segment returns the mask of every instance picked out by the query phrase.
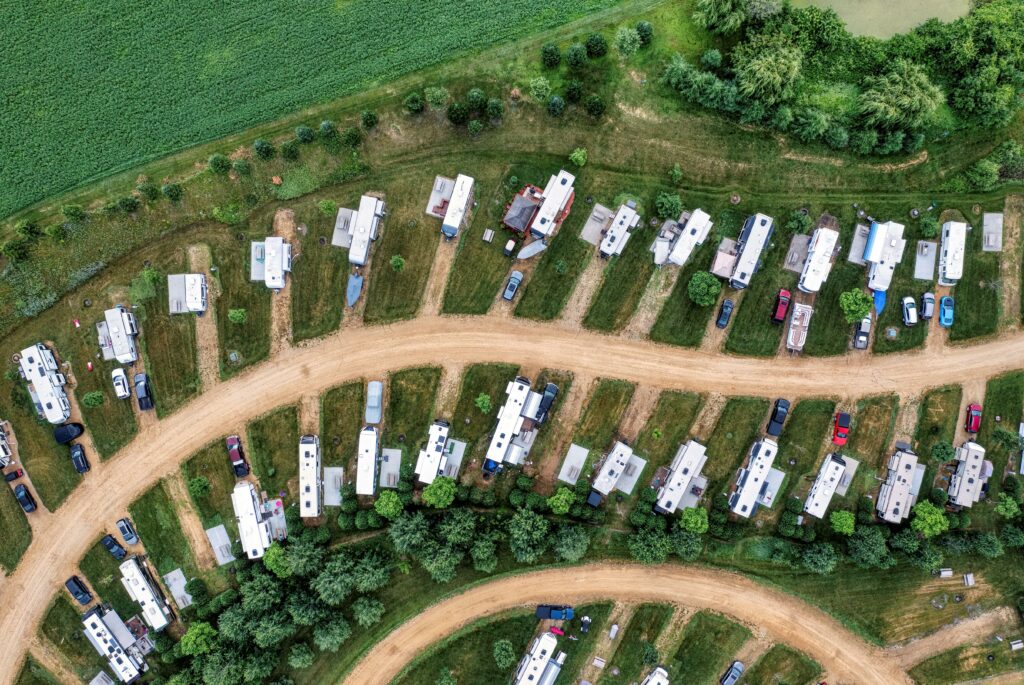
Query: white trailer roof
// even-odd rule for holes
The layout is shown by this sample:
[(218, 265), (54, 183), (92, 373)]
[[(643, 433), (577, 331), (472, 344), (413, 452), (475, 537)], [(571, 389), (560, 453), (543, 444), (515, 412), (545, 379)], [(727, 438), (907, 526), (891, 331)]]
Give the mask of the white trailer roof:
[(35, 397), (37, 411), (48, 421), (53, 424), (60, 424), (67, 420), (71, 414), (69, 401), (63, 387), (66, 382), (65, 377), (61, 374), (54, 353), (40, 342), (21, 350), (19, 363), (21, 370)]
[(768, 476), (778, 450), (778, 444), (767, 438), (754, 443), (748, 457), (748, 463), (744, 468), (740, 469), (737, 477), (736, 488), (729, 500), (731, 511), (742, 517), (747, 518), (753, 514), (763, 489), (767, 483)]
[(493, 437), (484, 458), (499, 464), (504, 461), (512, 441), (520, 431), (524, 422), (523, 412), (531, 387), (529, 381), (521, 377), (517, 377), (507, 384), (506, 390), (507, 398), (497, 415), (498, 420)]
[(444, 219), (445, 213), (454, 191), (455, 182), (454, 179), (444, 176), (438, 175), (435, 178), (425, 211), (427, 215), (440, 219)]
[(668, 672), (662, 667), (658, 666), (642, 681), (640, 685), (670, 685)]
[(447, 453), (446, 448), (448, 440), (449, 426), (446, 422), (436, 421), (430, 426), (427, 444), (419, 453), (414, 470), (420, 482), (427, 484), (432, 483), (436, 477), (442, 473), (447, 461)]
[(613, 218), (599, 246), (599, 251), (602, 256), (607, 257), (621, 254), (630, 237), (630, 233), (639, 224), (640, 218), (634, 207), (623, 204), (619, 208)]
[(270, 236), (261, 241), (255, 241), (251, 242), (250, 259), (250, 280), (254, 282), (263, 282), (268, 288), (279, 290), (285, 286), (285, 274), (291, 270), (291, 245), (279, 236)]
[(360, 432), (358, 444), (356, 495), (373, 495), (375, 491), (378, 453), (378, 436), (376, 428), (366, 427)]
[(799, 303), (794, 303), (787, 334), (787, 349), (798, 352), (802, 350), (806, 342), (810, 321), (814, 311), (810, 305)]
[(834, 253), (839, 237), (839, 233), (833, 229), (819, 228), (814, 231), (809, 244), (807, 256), (798, 286), (803, 292), (812, 293), (818, 292), (827, 279), (832, 267)]
[(985, 459), (985, 448), (972, 441), (968, 441), (956, 450), (957, 469), (951, 478), (948, 490), (949, 494), (949, 500), (952, 504), (969, 508), (980, 500), (982, 489), (993, 473), (993, 465)]
[(365, 265), (368, 258), (371, 242), (377, 238), (379, 224), (385, 213), (385, 204), (382, 199), (368, 195), (362, 195), (358, 208), (349, 227), (352, 237), (349, 253), (349, 262), (355, 265)]
[(119, 305), (104, 311), (104, 320), (105, 326), (102, 327), (106, 335), (106, 340), (101, 339), (101, 348), (105, 343), (109, 344), (111, 357), (124, 364), (132, 364), (138, 359), (138, 355), (135, 342), (135, 337), (138, 333), (138, 327), (136, 317), (122, 305)]
[(532, 685), (539, 682), (541, 675), (552, 657), (557, 646), (557, 640), (553, 634), (546, 632), (535, 638), (530, 650), (521, 661), (515, 676), (514, 685)]
[(543, 201), (530, 226), (530, 230), (540, 237), (548, 237), (553, 234), (559, 216), (573, 197), (575, 176), (564, 170), (560, 170), (558, 174), (551, 177), (543, 193)]
[(618, 440), (604, 461), (598, 474), (592, 486), (594, 490), (605, 496), (609, 495), (616, 486), (633, 454), (632, 447)]
[(119, 568), (122, 576), (121, 581), (130, 597), (140, 605), (145, 622), (155, 631), (160, 631), (169, 624), (169, 612), (146, 574), (140, 566), (136, 558), (132, 557), (120, 564)]
[(907, 450), (899, 449), (889, 458), (887, 477), (880, 488), (877, 503), (877, 510), (881, 518), (891, 523), (898, 524), (908, 517), (917, 499), (925, 468), (923, 464), (919, 464), (917, 455)]
[(232, 492), (232, 502), (241, 543), (248, 558), (253, 559), (261, 558), (272, 541), (270, 530), (270, 522), (265, 520), (255, 487), (248, 481), (239, 481)]
[(474, 178), (459, 173), (456, 180), (442, 223), (442, 232), (452, 237), (457, 235), (462, 225), (472, 200), (474, 184)]
[(839, 454), (830, 454), (823, 463), (805, 501), (804, 508), (805, 512), (817, 518), (822, 519), (846, 469), (846, 463)]
[(318, 435), (302, 435), (299, 442), (299, 479), (300, 515), (304, 518), (316, 518), (322, 513), (322, 479), (320, 446)]
[(741, 247), (734, 266), (730, 284), (735, 289), (741, 289), (748, 286), (752, 277), (757, 270), (762, 252), (766, 248), (774, 229), (774, 221), (772, 217), (758, 213), (748, 218), (745, 223), (740, 236)]
[(955, 285), (963, 275), (967, 227), (966, 223), (950, 221), (943, 224), (942, 229), (942, 239), (939, 263), (939, 269), (938, 284), (946, 286)]
[(99, 654), (106, 659), (118, 680), (128, 683), (139, 677), (141, 664), (137, 662), (135, 658), (125, 652), (124, 648), (131, 645), (122, 645), (115, 638), (111, 629), (107, 624), (108, 617), (112, 614), (116, 617), (116, 613), (112, 612), (101, 613), (101, 608), (97, 607), (83, 615), (82, 621), (84, 632), (90, 642)]
[(696, 248), (704, 243), (713, 226), (710, 216), (700, 208), (694, 210), (674, 242), (668, 255), (668, 261), (679, 266), (684, 266)]
[(896, 266), (901, 262), (907, 241), (903, 238), (904, 225), (891, 221), (884, 223), (872, 222), (865, 245), (863, 256), (864, 261), (869, 264), (868, 279), (868, 287), (872, 290), (885, 292), (890, 285)]
[(193, 312), (204, 312), (207, 307), (207, 286), (204, 274), (170, 274), (167, 276), (169, 313), (174, 314)]
[(699, 477), (701, 471), (707, 460), (705, 446), (693, 440), (689, 440), (686, 444), (681, 444), (670, 466), (670, 473), (665, 482), (658, 491), (655, 510), (667, 514), (674, 513), (678, 508), (683, 497), (689, 489), (693, 479)]

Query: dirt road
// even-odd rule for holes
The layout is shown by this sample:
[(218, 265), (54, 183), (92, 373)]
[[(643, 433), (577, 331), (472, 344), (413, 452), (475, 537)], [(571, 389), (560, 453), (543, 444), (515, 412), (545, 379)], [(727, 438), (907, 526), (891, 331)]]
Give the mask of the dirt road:
[[(54, 514), (33, 521), (34, 541), (0, 591), (0, 635), (5, 635), (7, 654), (24, 653), (50, 599), (103, 528), (116, 518), (96, 513), (122, 511), (162, 477), (176, 472), (180, 463), (226, 431), (224, 426), (242, 426), (249, 419), (308, 394), (317, 394), (344, 381), (383, 375), (389, 369), (435, 363), (441, 358), (455, 365), (486, 361), (531, 364), (574, 371), (580, 376), (621, 378), (646, 386), (728, 394), (799, 397), (813, 395), (852, 397), (895, 391), (917, 394), (931, 386), (987, 377), (1018, 367), (1024, 350), (1024, 333), (1015, 333), (975, 347), (945, 347), (901, 355), (853, 355), (825, 359), (797, 358), (763, 359), (735, 357), (565, 329), (559, 325), (529, 321), (427, 316), (387, 326), (350, 328), (300, 347), (286, 346), (272, 359), (210, 388), (176, 413), (140, 431), (131, 443), (106, 462), (94, 461), (92, 472)], [(4, 659), (0, 661), (0, 683), (14, 683), (22, 659)], [(152, 459), (152, 445), (162, 445), (161, 460)], [(508, 340), (529, 340), (531, 345), (509, 345)]]
[(391, 681), (416, 654), (449, 635), (466, 623), (513, 607), (546, 602), (577, 603), (613, 598), (622, 602), (647, 601), (671, 602), (721, 612), (764, 629), (767, 640), (785, 643), (808, 654), (827, 670), (829, 683), (848, 683), (893, 685), (911, 682), (895, 658), (884, 651), (869, 645), (825, 613), (793, 597), (760, 585), (739, 575), (721, 571), (679, 566), (648, 567), (599, 564), (570, 569), (554, 569), (497, 580), (471, 589), (435, 605), (415, 616), (375, 645), (344, 680), (344, 685), (373, 685)]

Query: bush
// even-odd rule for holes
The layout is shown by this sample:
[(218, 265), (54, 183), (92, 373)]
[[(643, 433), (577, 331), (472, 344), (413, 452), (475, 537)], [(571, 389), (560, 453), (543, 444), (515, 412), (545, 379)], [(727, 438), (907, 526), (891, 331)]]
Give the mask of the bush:
[(172, 202), (177, 202), (181, 200), (183, 196), (183, 190), (180, 184), (174, 183), (167, 183), (162, 186), (161, 189), (162, 194)]
[(452, 102), (447, 109), (447, 118), (452, 124), (458, 126), (466, 124), (468, 121), (470, 116), (470, 112), (468, 108), (465, 104), (458, 102)]
[(291, 139), (281, 144), (280, 149), (282, 158), (288, 161), (294, 161), (298, 160), (300, 152), (299, 149), (299, 143), (297, 139)]
[(156, 200), (160, 196), (159, 188), (153, 183), (149, 181), (144, 181), (136, 184), (136, 190), (143, 199), (148, 202)]
[(448, 90), (442, 87), (429, 87), (424, 90), (424, 97), (428, 105), (435, 110), (443, 108), (447, 105), (450, 99), (450, 95)]
[(379, 118), (376, 112), (371, 110), (363, 110), (360, 115), (360, 120), (362, 127), (368, 130), (375, 128), (378, 124)]
[(335, 122), (331, 120), (323, 120), (319, 126), (319, 133), (322, 138), (327, 139), (335, 137), (337, 134), (337, 128)]
[(334, 217), (337, 213), (337, 203), (328, 199), (318, 201), (317, 206), (322, 215), (329, 217)]
[(80, 223), (86, 220), (87, 214), (81, 205), (73, 204), (69, 204), (61, 206), (61, 212), (67, 221), (75, 223)]
[(608, 44), (605, 38), (600, 33), (593, 33), (587, 37), (585, 44), (587, 55), (591, 58), (598, 58), (604, 56), (608, 50)]
[(641, 21), (636, 24), (635, 29), (638, 35), (642, 47), (648, 46), (652, 42), (654, 33), (652, 24), (647, 21)]
[(504, 106), (502, 100), (499, 98), (490, 98), (487, 102), (485, 110), (487, 117), (491, 119), (499, 119), (503, 117), (504, 111)]
[(492, 651), (495, 662), (499, 670), (504, 671), (508, 671), (518, 660), (518, 654), (510, 641), (506, 639), (501, 639), (494, 642)]
[(229, 309), (228, 314), (228, 318), (231, 323), (238, 325), (246, 324), (247, 318), (247, 310), (243, 308), (236, 309)]
[(713, 305), (717, 300), (722, 288), (721, 282), (713, 275), (709, 272), (705, 271), (697, 271), (691, 278), (687, 287), (687, 292), (690, 299), (699, 306), (706, 307)]
[(965, 173), (965, 178), (970, 188), (975, 191), (986, 192), (992, 190), (999, 185), (1000, 179), (999, 173), (1000, 169), (999, 165), (995, 161), (986, 158), (979, 161)]
[(716, 69), (720, 67), (722, 63), (722, 53), (717, 49), (711, 48), (704, 52), (701, 57), (701, 65), (708, 69)]
[(482, 133), (484, 129), (484, 125), (481, 121), (477, 119), (473, 119), (468, 123), (467, 130), (471, 136), (475, 137)]
[(250, 176), (252, 172), (252, 166), (249, 160), (244, 158), (239, 158), (232, 163), (233, 170), (240, 176)]
[(362, 142), (363, 136), (359, 128), (355, 127), (348, 127), (341, 133), (341, 141), (344, 146), (351, 148), (355, 148)]
[(682, 213), (683, 208), (682, 199), (678, 194), (665, 192), (658, 193), (655, 203), (655, 207), (657, 212), (657, 216), (664, 219), (674, 219)]
[(84, 394), (82, 400), (84, 405), (89, 408), (95, 408), (103, 405), (104, 401), (104, 395), (102, 391), (91, 391)]
[(547, 105), (547, 112), (553, 117), (559, 117), (564, 113), (566, 106), (565, 100), (560, 96), (556, 95), (552, 95), (548, 98)]
[(117, 206), (118, 210), (126, 214), (135, 212), (139, 209), (141, 202), (134, 196), (126, 196), (117, 201)]
[(844, 149), (849, 146), (849, 133), (846, 127), (833, 122), (826, 131), (824, 135), (824, 142), (830, 147), (837, 150)]
[(400, 255), (395, 254), (390, 258), (389, 263), (392, 269), (396, 273), (400, 273), (404, 268), (406, 264), (406, 260)]
[(638, 31), (634, 28), (628, 27), (620, 27), (617, 31), (615, 37), (615, 46), (620, 55), (625, 58), (631, 57), (638, 52), (642, 45)]
[(812, 226), (813, 222), (807, 213), (797, 210), (791, 213), (790, 217), (786, 223), (785, 228), (789, 231), (802, 234), (807, 233)]
[(582, 147), (578, 147), (573, 150), (569, 157), (569, 161), (578, 168), (581, 168), (585, 166), (588, 160), (588, 152), (586, 148)]
[(566, 62), (570, 69), (580, 69), (587, 63), (588, 57), (586, 47), (582, 44), (578, 43), (574, 43), (566, 50)]
[(869, 129), (856, 132), (852, 134), (850, 144), (852, 150), (858, 154), (867, 155), (871, 154), (878, 143), (878, 134), (875, 130)]
[(551, 92), (551, 88), (548, 79), (542, 76), (538, 76), (530, 80), (529, 85), (529, 91), (532, 97), (539, 101), (545, 101), (549, 96)]
[(305, 144), (313, 142), (315, 138), (315, 133), (311, 127), (305, 125), (301, 125), (295, 128), (295, 135), (299, 142)]
[(852, 324), (860, 321), (869, 314), (873, 304), (872, 297), (859, 288), (854, 288), (840, 294), (840, 306), (847, 322)]
[(273, 144), (264, 139), (257, 139), (252, 146), (257, 157), (262, 160), (271, 160), (276, 154), (276, 150)]
[(228, 173), (232, 167), (230, 161), (224, 154), (216, 153), (209, 157), (208, 162), (208, 168), (214, 173), (222, 175)]
[(920, 232), (922, 237), (928, 239), (935, 239), (939, 234), (940, 226), (937, 218), (932, 216), (927, 216), (922, 218), (920, 224)]
[(574, 104), (580, 102), (583, 96), (583, 85), (579, 80), (573, 79), (566, 84), (565, 94), (567, 101)]
[(192, 498), (197, 500), (207, 497), (211, 492), (212, 488), (209, 479), (205, 476), (198, 476), (188, 481), (187, 488)]
[(425, 103), (423, 98), (419, 92), (414, 92), (407, 95), (403, 101), (403, 105), (407, 112), (414, 114), (422, 113), (425, 108)]
[(471, 88), (467, 94), (466, 99), (466, 104), (473, 113), (481, 113), (487, 105), (487, 97), (484, 91), (480, 88)]
[(541, 51), (541, 60), (544, 67), (548, 69), (553, 69), (559, 66), (561, 59), (561, 53), (558, 47), (552, 43), (547, 43), (542, 46)]
[(593, 94), (588, 97), (584, 103), (584, 108), (587, 113), (594, 118), (598, 118), (602, 116), (605, 110), (605, 104), (603, 99), (597, 94)]

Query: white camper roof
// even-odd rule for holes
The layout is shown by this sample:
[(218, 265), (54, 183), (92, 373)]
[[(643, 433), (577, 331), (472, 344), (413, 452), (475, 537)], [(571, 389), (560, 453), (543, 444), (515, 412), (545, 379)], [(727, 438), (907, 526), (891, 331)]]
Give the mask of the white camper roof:
[(420, 482), (427, 484), (432, 483), (443, 471), (447, 462), (447, 452), (446, 448), (448, 441), (449, 425), (442, 421), (436, 421), (430, 426), (427, 444), (419, 453), (414, 470)]
[(880, 489), (877, 502), (877, 510), (881, 518), (891, 523), (898, 524), (908, 517), (917, 499), (925, 468), (923, 464), (919, 464), (917, 455), (908, 450), (899, 449), (889, 458), (887, 477)]
[(372, 427), (365, 427), (360, 433), (358, 443), (356, 490), (356, 495), (373, 495), (375, 491), (378, 450), (378, 437), (377, 430)]
[(962, 222), (949, 221), (942, 225), (942, 239), (939, 266), (938, 284), (947, 286), (955, 285), (963, 275), (966, 241), (967, 225)]
[(683, 497), (689, 489), (693, 479), (698, 477), (707, 460), (705, 445), (690, 439), (687, 443), (680, 445), (670, 467), (670, 473), (665, 482), (658, 491), (655, 509), (662, 513), (671, 514), (677, 510)]
[(498, 421), (490, 444), (484, 458), (499, 464), (503, 462), (508, 452), (509, 446), (521, 429), (524, 422), (523, 412), (531, 387), (529, 381), (521, 377), (517, 377), (507, 384), (506, 390), (507, 398), (503, 406), (499, 409), (497, 417)]
[[(262, 242), (256, 242), (252, 244), (253, 254), (252, 266), (254, 275), (261, 271), (262, 279), (257, 278), (253, 280), (263, 280), (267, 287), (275, 290), (283, 288), (285, 284), (285, 274), (291, 270), (291, 245), (279, 236), (269, 236)], [(261, 270), (256, 266), (261, 265)]]
[(272, 541), (270, 531), (270, 522), (265, 520), (255, 487), (249, 481), (239, 481), (232, 492), (232, 503), (235, 515), (241, 543), (248, 558), (253, 559), (261, 558)]
[(632, 447), (618, 440), (604, 461), (598, 474), (592, 486), (594, 490), (605, 496), (609, 495), (616, 486), (633, 454)]
[(805, 512), (817, 518), (822, 519), (838, 486), (846, 468), (845, 460), (838, 454), (830, 454), (823, 463), (805, 501), (804, 508)]
[(670, 685), (668, 672), (662, 667), (658, 666), (642, 681), (640, 685)]
[(865, 245), (863, 256), (864, 261), (869, 264), (868, 281), (868, 287), (875, 291), (886, 291), (890, 285), (896, 266), (901, 262), (907, 241), (903, 238), (904, 225), (891, 221), (884, 223), (872, 222)]
[(359, 208), (355, 213), (349, 228), (352, 238), (349, 250), (349, 262), (356, 265), (365, 265), (369, 255), (370, 244), (377, 236), (379, 224), (385, 213), (385, 204), (382, 199), (368, 195), (363, 195), (360, 200)]
[(778, 444), (767, 438), (754, 443), (749, 454), (747, 465), (739, 471), (736, 484), (736, 489), (730, 498), (730, 508), (732, 512), (747, 519), (755, 511), (757, 502), (766, 483), (778, 450)]
[(599, 251), (602, 256), (608, 257), (614, 255), (620, 255), (625, 247), (630, 237), (630, 232), (639, 224), (640, 218), (634, 207), (624, 204), (619, 207), (613, 218), (599, 246)]
[(951, 478), (948, 490), (950, 502), (955, 505), (969, 508), (980, 500), (982, 489), (993, 473), (993, 465), (985, 459), (985, 448), (971, 440), (956, 449), (957, 470)]
[(839, 233), (833, 229), (819, 228), (814, 231), (809, 244), (808, 253), (798, 286), (800, 290), (809, 293), (818, 292), (827, 279), (832, 267), (834, 253), (839, 237)]
[(541, 237), (548, 237), (553, 234), (558, 216), (564, 209), (573, 196), (575, 176), (564, 170), (560, 170), (558, 174), (551, 177), (543, 193), (543, 201), (530, 226), (531, 231)]
[(83, 615), (82, 620), (84, 632), (89, 641), (97, 652), (105, 659), (117, 678), (122, 682), (129, 683), (140, 676), (140, 665), (135, 658), (124, 651), (131, 644), (123, 645), (115, 638), (114, 631), (111, 626), (115, 626), (119, 622), (123, 627), (123, 622), (114, 611), (103, 612), (99, 606)]
[(748, 218), (745, 223), (740, 238), (742, 245), (734, 266), (730, 284), (734, 288), (738, 289), (747, 287), (758, 266), (762, 252), (767, 246), (774, 228), (774, 221), (772, 217), (758, 213)]
[(136, 558), (132, 557), (120, 564), (121, 581), (130, 597), (140, 605), (145, 622), (155, 631), (160, 631), (169, 624), (168, 612), (164, 603), (154, 588), (148, 576), (143, 571)]
[[(134, 314), (120, 304), (104, 311), (104, 321), (101, 328), (101, 348), (105, 342), (109, 344), (111, 357), (123, 364), (132, 364), (138, 359), (135, 337), (138, 333), (137, 321)], [(105, 333), (105, 341), (102, 334)]]
[(674, 242), (668, 255), (668, 261), (679, 266), (684, 266), (696, 248), (704, 243), (713, 226), (710, 216), (700, 208), (694, 210)]
[(554, 635), (546, 631), (535, 639), (530, 650), (520, 663), (514, 681), (514, 685), (532, 685), (538, 682), (548, 663), (554, 655), (554, 651), (557, 647), (557, 640)]
[(474, 184), (474, 178), (459, 173), (456, 179), (453, 191), (442, 222), (442, 231), (447, 234), (456, 235), (462, 225), (472, 199)]
[(37, 343), (20, 351), (19, 365), (26, 380), (30, 385), (36, 400), (36, 408), (45, 419), (53, 424), (60, 424), (67, 420), (71, 414), (69, 401), (63, 387), (66, 381), (58, 366), (54, 353), (41, 343)]
[(321, 457), (319, 439), (317, 435), (302, 435), (299, 442), (299, 481), (300, 515), (304, 518), (316, 518), (322, 513), (322, 484)]
[(207, 286), (204, 274), (171, 274), (167, 275), (169, 314), (175, 314), (193, 312), (204, 312), (207, 307)]

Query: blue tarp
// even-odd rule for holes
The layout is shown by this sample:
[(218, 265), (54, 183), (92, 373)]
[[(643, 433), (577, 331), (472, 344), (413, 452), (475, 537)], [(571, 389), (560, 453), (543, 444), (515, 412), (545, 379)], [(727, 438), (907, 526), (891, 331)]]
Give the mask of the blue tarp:
[(346, 302), (348, 307), (353, 307), (360, 296), (363, 284), (363, 277), (355, 274), (350, 274), (348, 280), (346, 291)]
[(874, 304), (875, 310), (877, 315), (881, 315), (886, 303), (886, 291), (873, 291), (874, 299)]

